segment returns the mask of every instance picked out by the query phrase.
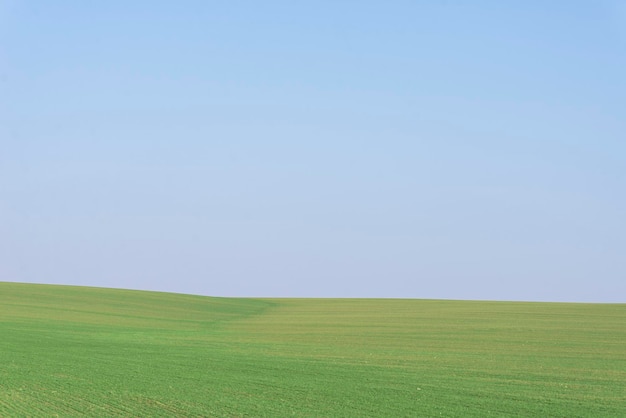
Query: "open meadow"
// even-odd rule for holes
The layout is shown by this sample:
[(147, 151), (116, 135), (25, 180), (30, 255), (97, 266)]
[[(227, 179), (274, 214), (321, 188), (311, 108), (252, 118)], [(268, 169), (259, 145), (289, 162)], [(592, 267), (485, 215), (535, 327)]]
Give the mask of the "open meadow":
[(0, 283), (0, 416), (374, 416), (560, 416), (564, 417), (623, 416), (626, 406), (626, 304), (584, 304), (373, 299), (254, 299), (220, 298), (164, 293), (81, 287)]

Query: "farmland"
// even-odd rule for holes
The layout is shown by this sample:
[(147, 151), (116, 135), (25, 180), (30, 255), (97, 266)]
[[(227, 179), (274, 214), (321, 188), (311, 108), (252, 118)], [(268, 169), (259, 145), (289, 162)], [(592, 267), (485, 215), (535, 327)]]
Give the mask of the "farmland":
[(385, 299), (280, 299), (220, 298), (152, 292), (66, 286), (0, 283), (0, 416), (490, 416), (621, 416), (626, 406), (626, 304), (585, 304)]

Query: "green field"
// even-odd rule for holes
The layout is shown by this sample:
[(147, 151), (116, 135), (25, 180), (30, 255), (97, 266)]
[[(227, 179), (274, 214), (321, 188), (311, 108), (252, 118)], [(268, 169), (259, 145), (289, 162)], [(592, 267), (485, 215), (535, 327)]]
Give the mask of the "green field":
[(626, 412), (626, 304), (577, 304), (365, 299), (239, 299), (95, 288), (0, 283), (0, 416), (373, 416), (560, 416), (564, 417), (623, 416)]

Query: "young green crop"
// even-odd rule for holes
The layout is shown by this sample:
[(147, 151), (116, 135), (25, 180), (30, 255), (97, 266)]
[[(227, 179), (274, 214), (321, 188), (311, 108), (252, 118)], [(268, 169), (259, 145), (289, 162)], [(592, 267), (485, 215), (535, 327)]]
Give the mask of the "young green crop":
[(478, 416), (621, 416), (626, 404), (626, 305), (412, 300), (347, 299), (236, 299), (108, 289), (0, 283), (0, 416)]

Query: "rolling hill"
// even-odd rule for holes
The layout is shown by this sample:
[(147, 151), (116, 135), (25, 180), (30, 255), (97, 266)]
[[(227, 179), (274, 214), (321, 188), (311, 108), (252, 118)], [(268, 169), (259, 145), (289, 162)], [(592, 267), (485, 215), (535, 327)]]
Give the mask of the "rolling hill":
[(626, 304), (583, 304), (382, 299), (276, 299), (220, 298), (153, 292), (66, 286), (0, 283), (0, 416), (401, 416), (621, 416), (626, 406)]

